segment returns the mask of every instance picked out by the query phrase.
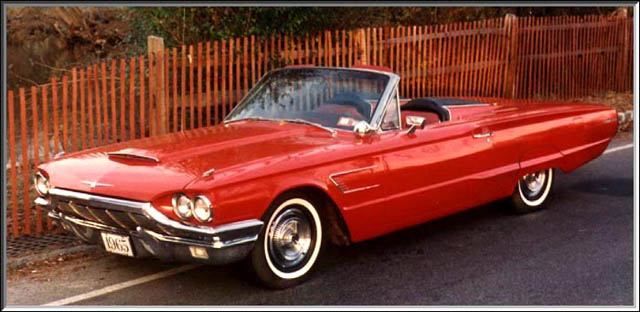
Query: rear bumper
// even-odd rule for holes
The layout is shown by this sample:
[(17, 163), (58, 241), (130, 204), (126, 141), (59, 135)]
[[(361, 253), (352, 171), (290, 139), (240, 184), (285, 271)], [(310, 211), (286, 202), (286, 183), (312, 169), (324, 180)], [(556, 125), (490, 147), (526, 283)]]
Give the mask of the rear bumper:
[(64, 230), (71, 232), (84, 241), (91, 244), (96, 244), (104, 248), (100, 232), (104, 232), (129, 236), (135, 258), (154, 257), (166, 261), (192, 262), (218, 265), (234, 262), (246, 257), (253, 248), (263, 224), (261, 220), (247, 220), (208, 228), (185, 225), (180, 222), (178, 227), (173, 227), (171, 222), (165, 224), (167, 220), (155, 220), (154, 213), (142, 212), (151, 221), (160, 223), (174, 233), (180, 233), (184, 235), (169, 235), (152, 230), (143, 226), (137, 226), (133, 229), (124, 228), (84, 219), (57, 209), (56, 202), (42, 198), (37, 198), (36, 204), (48, 210), (48, 217), (59, 223)]

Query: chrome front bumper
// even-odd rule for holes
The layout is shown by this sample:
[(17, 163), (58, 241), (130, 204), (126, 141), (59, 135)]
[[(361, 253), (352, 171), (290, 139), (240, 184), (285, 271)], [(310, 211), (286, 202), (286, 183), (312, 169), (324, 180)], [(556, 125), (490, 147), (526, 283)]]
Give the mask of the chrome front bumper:
[[(225, 264), (239, 260), (248, 255), (259, 235), (263, 222), (256, 219), (241, 221), (213, 227), (189, 225), (170, 219), (158, 211), (149, 203), (125, 200), (53, 188), (48, 199), (38, 197), (34, 203), (48, 210), (48, 217), (59, 223), (63, 229), (72, 232), (86, 242), (103, 246), (100, 232), (105, 232), (129, 236), (135, 257), (155, 257), (167, 261), (195, 262), (213, 264)], [(199, 248), (200, 252), (194, 255), (193, 248)], [(205, 257), (201, 251), (206, 250)]]

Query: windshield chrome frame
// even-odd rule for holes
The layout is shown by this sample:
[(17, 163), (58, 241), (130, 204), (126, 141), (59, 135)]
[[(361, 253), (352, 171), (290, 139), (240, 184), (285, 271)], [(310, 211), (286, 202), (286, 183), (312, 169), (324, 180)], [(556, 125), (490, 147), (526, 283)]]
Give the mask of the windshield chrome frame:
[[(381, 74), (387, 76), (389, 80), (386, 87), (381, 96), (369, 123), (371, 127), (375, 132), (379, 132), (384, 113), (389, 102), (389, 99), (394, 89), (397, 87), (400, 77), (394, 73), (371, 69), (361, 68), (337, 67), (316, 66), (312, 67), (306, 67), (303, 69), (329, 69), (368, 72)], [(242, 98), (224, 118), (222, 123), (224, 124), (230, 121), (229, 118), (244, 102), (248, 98), (255, 93), (257, 89), (255, 86), (259, 85), (268, 75), (274, 72), (285, 70), (295, 69), (297, 68), (290, 68), (285, 67), (281, 68), (275, 69), (264, 74), (256, 83)], [(336, 128), (331, 128), (343, 131), (350, 131), (344, 129)]]
[[(382, 133), (394, 131), (398, 131), (402, 130), (402, 119), (400, 107), (400, 99), (398, 93), (399, 92), (395, 92), (395, 99), (397, 102), (397, 106), (396, 108), (398, 116), (398, 123), (399, 127), (397, 128), (387, 129), (383, 129), (382, 127), (382, 123), (384, 119), (384, 114), (382, 117), (380, 121), (380, 126), (378, 132), (378, 133)], [(390, 103), (392, 103), (394, 99), (390, 97), (388, 101), (387, 105), (394, 105)], [(392, 93), (393, 95), (393, 90)]]

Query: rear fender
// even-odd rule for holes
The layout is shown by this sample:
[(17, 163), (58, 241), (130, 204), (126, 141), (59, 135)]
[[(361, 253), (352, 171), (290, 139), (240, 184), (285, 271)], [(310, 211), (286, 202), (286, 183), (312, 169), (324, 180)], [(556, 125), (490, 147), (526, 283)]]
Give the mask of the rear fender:
[(529, 150), (521, 155), (519, 165), (520, 168), (515, 177), (512, 185), (515, 185), (522, 176), (538, 171), (550, 168), (565, 168), (564, 159), (562, 154), (557, 148), (552, 145), (544, 145)]

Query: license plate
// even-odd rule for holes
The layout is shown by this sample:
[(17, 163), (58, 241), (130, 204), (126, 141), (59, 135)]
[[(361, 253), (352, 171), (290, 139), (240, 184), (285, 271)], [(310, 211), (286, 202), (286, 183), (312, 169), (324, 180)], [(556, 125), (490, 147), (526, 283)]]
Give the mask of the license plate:
[(133, 257), (133, 252), (130, 241), (130, 238), (127, 236), (120, 235), (102, 232), (101, 234), (106, 251), (117, 254)]

